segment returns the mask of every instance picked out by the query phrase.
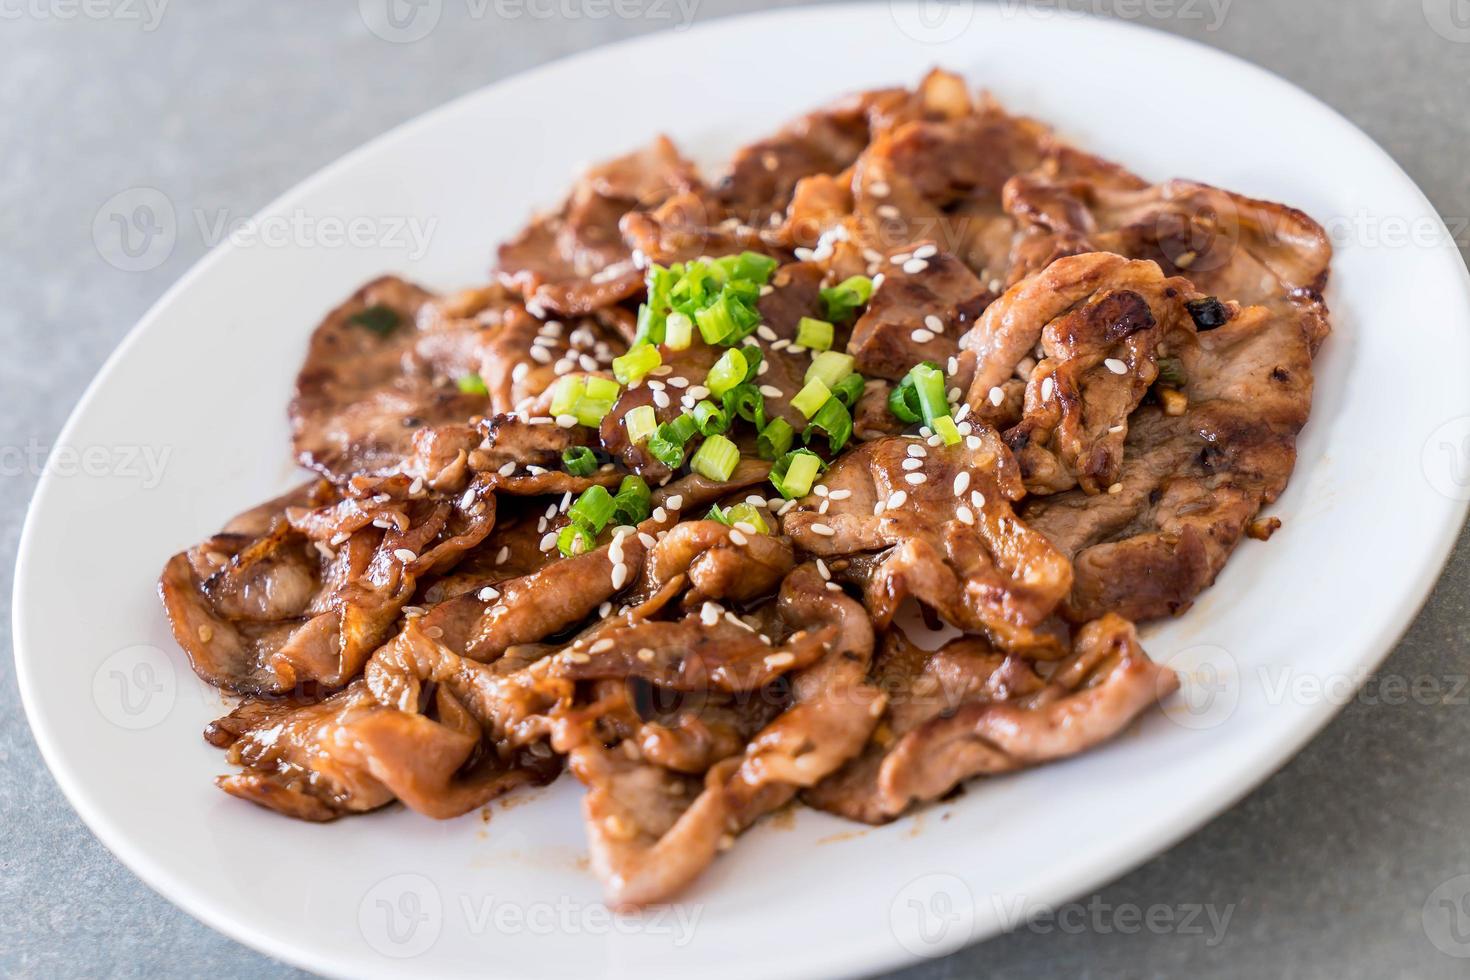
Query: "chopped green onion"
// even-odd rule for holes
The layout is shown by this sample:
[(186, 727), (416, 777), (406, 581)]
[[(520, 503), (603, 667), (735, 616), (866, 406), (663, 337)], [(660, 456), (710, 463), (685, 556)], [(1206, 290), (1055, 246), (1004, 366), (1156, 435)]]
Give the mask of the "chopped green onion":
[(620, 383), (631, 385), (637, 382), (661, 365), (662, 359), (656, 346), (650, 344), (634, 347), (625, 354), (612, 360), (612, 368), (615, 376)]
[(754, 424), (758, 432), (765, 427), (766, 419), (764, 404), (764, 397), (756, 386), (748, 382), (738, 386), (726, 393), (723, 399), (724, 411), (732, 426), (737, 419), (743, 419)]
[(692, 414), (700, 435), (708, 436), (723, 433), (729, 428), (730, 420), (726, 413), (718, 406), (708, 400), (702, 400), (695, 407)]
[(729, 478), (739, 461), (740, 453), (734, 443), (722, 435), (715, 435), (707, 438), (695, 453), (690, 464), (693, 471), (709, 479), (722, 482)]
[(935, 433), (940, 436), (946, 445), (956, 445), (962, 440), (962, 436), (951, 415), (942, 415), (932, 421), (931, 425)]
[(568, 511), (568, 517), (573, 523), (580, 524), (594, 534), (600, 533), (612, 516), (615, 508), (611, 495), (604, 486), (594, 485), (579, 495)]
[(770, 421), (760, 432), (757, 439), (757, 450), (762, 459), (777, 460), (789, 450), (794, 438), (794, 429), (783, 419), (778, 417)]
[(776, 259), (746, 250), (738, 255), (726, 256), (716, 260), (714, 264), (722, 269), (730, 280), (750, 282), (764, 285), (778, 264)]
[(743, 354), (732, 348), (726, 350), (710, 369), (706, 379), (706, 385), (716, 397), (723, 396), (725, 392), (744, 382), (748, 370)]
[(833, 396), (848, 408), (853, 410), (864, 391), (866, 382), (862, 375), (855, 372), (846, 377), (832, 388)]
[(821, 289), (820, 296), (828, 319), (837, 322), (846, 321), (858, 307), (868, 303), (873, 290), (872, 280), (866, 276), (853, 276), (834, 286)]
[(733, 522), (727, 512), (723, 510), (717, 505), (712, 505), (710, 510), (706, 515), (705, 519), (717, 522), (729, 527)]
[(906, 379), (903, 383), (896, 386), (890, 391), (888, 398), (888, 407), (891, 413), (901, 422), (905, 424), (917, 423), (922, 417), (916, 391), (912, 383)]
[(459, 377), (456, 383), (459, 390), (463, 393), (467, 394), (488, 395), (488, 388), (482, 377), (476, 372)]
[(808, 494), (815, 479), (824, 467), (822, 460), (814, 453), (805, 449), (798, 449), (786, 454), (776, 461), (771, 470), (769, 479), (780, 495), (787, 499), (794, 499)]
[(835, 351), (824, 351), (815, 356), (803, 379), (808, 382), (815, 378), (820, 379), (828, 390), (836, 387), (841, 380), (853, 372), (855, 360), (853, 356)]
[(726, 513), (730, 524), (747, 523), (755, 527), (759, 533), (770, 534), (770, 528), (756, 507), (747, 502), (742, 502), (730, 508)]
[(651, 513), (651, 493), (646, 481), (636, 475), (628, 475), (622, 480), (619, 490), (613, 499), (614, 507), (613, 519), (620, 525), (636, 525), (647, 519)]
[(582, 426), (597, 427), (611, 409), (621, 393), (619, 385), (611, 380), (599, 377), (585, 377), (583, 392), (571, 412)]
[(803, 434), (804, 442), (809, 445), (817, 433), (826, 433), (830, 450), (833, 454), (838, 453), (851, 437), (853, 425), (851, 416), (846, 407), (836, 398), (831, 398), (810, 418), (810, 423)]
[(941, 416), (950, 414), (943, 374), (936, 366), (926, 363), (922, 363), (912, 368), (909, 374), (917, 393), (920, 409), (926, 424), (932, 425), (935, 419)]
[(672, 350), (683, 350), (688, 348), (692, 341), (693, 321), (681, 312), (675, 311), (667, 315), (665, 345)]
[(574, 476), (584, 477), (592, 474), (597, 468), (596, 458), (592, 450), (584, 446), (577, 446), (565, 450), (562, 455), (564, 465), (567, 472)]
[(722, 296), (715, 304), (694, 313), (694, 319), (704, 340), (711, 345), (715, 345), (727, 342), (727, 338), (733, 338), (739, 329), (734, 316), (732, 304), (728, 297)]
[(637, 445), (653, 434), (659, 425), (654, 407), (650, 405), (644, 405), (633, 408), (624, 415), (624, 423), (630, 444)]
[(386, 305), (378, 304), (367, 308), (349, 317), (349, 323), (364, 328), (381, 338), (387, 337), (399, 327), (401, 318), (397, 311)]
[(759, 373), (759, 368), (764, 355), (761, 349), (757, 346), (745, 346), (739, 350), (746, 365), (745, 377), (741, 380), (748, 382), (754, 380)]
[(791, 400), (790, 404), (805, 417), (810, 419), (831, 397), (831, 393), (828, 387), (818, 378), (812, 378)]
[(794, 344), (813, 350), (824, 351), (831, 349), (834, 335), (834, 328), (831, 322), (804, 316), (800, 318)]
[(586, 390), (585, 379), (580, 376), (567, 376), (559, 379), (554, 389), (550, 409), (553, 416), (574, 414), (577, 405), (584, 395)]
[(595, 538), (587, 529), (575, 523), (570, 523), (561, 528), (556, 539), (558, 549), (563, 556), (571, 557), (591, 551), (595, 544)]
[(672, 469), (681, 465), (685, 456), (684, 446), (698, 430), (696, 420), (688, 413), (682, 414), (672, 421), (661, 424), (648, 441), (646, 448), (659, 462)]

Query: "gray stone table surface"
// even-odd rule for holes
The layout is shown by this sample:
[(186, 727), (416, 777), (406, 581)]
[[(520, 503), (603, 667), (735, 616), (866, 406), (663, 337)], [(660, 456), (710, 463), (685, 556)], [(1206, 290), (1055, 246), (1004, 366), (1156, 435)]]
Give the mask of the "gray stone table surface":
[[(137, 185), (156, 186), (184, 208), (247, 216), (300, 179), (379, 132), (465, 92), (545, 61), (624, 37), (669, 28), (685, 9), (699, 22), (767, 5), (705, 0), (670, 6), (630, 0), (615, 17), (597, 0), (443, 1), (438, 27), (416, 43), (388, 44), (365, 28), (364, 13), (383, 1), (0, 0), (0, 454), (0, 595), (9, 606), (14, 550), (36, 476), (35, 451), (45, 451), (96, 368), (145, 309), (207, 249), (199, 231), (185, 228), (168, 259), (146, 271), (126, 273), (104, 262), (93, 242), (93, 219), (112, 194)], [(1433, 596), (1382, 669), (1383, 676), (1431, 684), (1441, 695), (1406, 699), (1361, 695), (1293, 762), (1204, 829), (1058, 917), (908, 971), (913, 978), (976, 976), (1459, 977), (1469, 973), (1470, 909), (1441, 906), (1441, 884), (1470, 871), (1470, 707), (1460, 685), (1469, 669), (1470, 546), (1463, 535)], [(1447, 218), (1464, 253), (1470, 199), (1470, 2), (1459, 0), (1068, 0), (1064, 8), (1137, 20), (1231, 51), (1280, 74), (1333, 105), (1388, 149)], [(210, 930), (147, 889), (91, 836), (59, 792), (28, 733), (8, 656), (0, 689), (0, 972), (7, 976), (276, 977), (297, 973)], [(1227, 927), (1126, 931), (1129, 911), (1158, 906), (1180, 922), (1192, 906), (1229, 918)], [(1469, 364), (1432, 367), (1436, 383), (1464, 384)], [(1003, 0), (1021, 15), (1042, 15), (1044, 4)]]

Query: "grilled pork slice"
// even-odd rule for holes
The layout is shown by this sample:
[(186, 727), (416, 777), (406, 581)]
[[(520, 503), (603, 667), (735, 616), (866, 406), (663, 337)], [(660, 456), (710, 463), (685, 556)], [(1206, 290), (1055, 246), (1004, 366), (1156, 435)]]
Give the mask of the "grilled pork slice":
[(1117, 735), (1141, 712), (1178, 688), (1174, 672), (1149, 660), (1139, 644), (1133, 625), (1109, 614), (1079, 630), (1072, 655), (1042, 678), (1025, 661), (1000, 655), (974, 639), (958, 639), (931, 653), (916, 649), (900, 632), (891, 633), (875, 671), (875, 681), (889, 692), (889, 708), (874, 737), (860, 757), (803, 796), (809, 804), (857, 820), (879, 824), (898, 817), (916, 803), (940, 799), (969, 778), (1013, 771), (1081, 753)]

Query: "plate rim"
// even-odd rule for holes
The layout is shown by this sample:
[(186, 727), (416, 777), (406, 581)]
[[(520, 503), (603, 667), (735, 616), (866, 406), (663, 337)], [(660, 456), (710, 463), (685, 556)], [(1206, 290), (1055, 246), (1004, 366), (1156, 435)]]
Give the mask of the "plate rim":
[[(37, 546), (37, 512), (56, 479), (48, 458), (29, 501), (17, 546), (12, 593), (12, 657), (27, 723), (47, 767), (74, 811), (97, 839), (142, 882), (175, 907), (222, 934), (276, 960), (329, 976), (359, 975), (363, 966), (321, 952), (309, 942), (291, 942), (217, 908), (190, 880), (152, 862), (146, 847), (138, 846), (102, 812), (99, 801), (91, 799), (78, 770), (67, 768), (48, 728), (37, 724), (39, 698), (22, 649), (33, 649), (27, 579)], [(1305, 710), (1275, 745), (1250, 757), (1252, 776), (1223, 783), (1195, 796), (1191, 805), (1163, 832), (1151, 826), (1149, 844), (1078, 856), (1069, 865), (1057, 892), (1065, 901), (1086, 890), (1101, 887), (1157, 856), (1229, 809), (1287, 764), (1341, 711), (1340, 705), (1324, 700)], [(522, 85), (534, 86), (569, 63), (601, 55), (659, 46), (676, 28), (668, 28), (576, 51), (477, 87), (400, 122), (342, 154), (290, 186), (256, 211), (254, 217), (271, 214), (306, 196), (379, 149), (404, 139), (499, 89)], [(1188, 47), (1310, 101), (1359, 143), (1360, 150), (1392, 168), (1449, 240), (1443, 218), (1419, 186), (1390, 153), (1352, 121), (1308, 90), (1238, 55), (1143, 23), (1084, 15), (1089, 28), (1132, 40), (1144, 35)], [(1360, 645), (1371, 652), (1354, 689), (1385, 661), (1420, 614), (1456, 545), (1470, 502), (1447, 499), (1435, 536), (1403, 592), (1407, 598)], [(53, 441), (53, 446), (68, 444), (100, 391), (149, 327), (198, 279), (237, 250), (228, 239), (199, 258), (148, 307), (97, 369)], [(840, 950), (828, 950), (817, 967), (810, 956), (771, 971), (771, 976), (866, 975), (946, 955), (994, 937), (1004, 930), (996, 930), (936, 944), (926, 957), (864, 948), (843, 958)], [(794, 21), (814, 17), (874, 17), (884, 8), (913, 5), (907, 0), (809, 5), (715, 17), (679, 33), (687, 39), (719, 32), (735, 22)], [(1459, 309), (1470, 310), (1470, 274), (1457, 250), (1456, 257)], [(996, 12), (987, 4), (970, 7), (989, 16)], [(376, 969), (371, 975), (399, 975), (391, 969)], [(1470, 414), (1470, 396), (1462, 406)]]

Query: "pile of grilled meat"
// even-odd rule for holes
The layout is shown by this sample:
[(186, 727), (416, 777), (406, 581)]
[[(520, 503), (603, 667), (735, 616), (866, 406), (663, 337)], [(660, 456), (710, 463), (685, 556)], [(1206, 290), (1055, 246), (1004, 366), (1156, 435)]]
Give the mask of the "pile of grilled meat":
[[(794, 801), (867, 823), (885, 822), (957, 791), (963, 781), (1068, 757), (1108, 740), (1178, 684), (1140, 648), (1134, 622), (1181, 613), (1216, 576), (1243, 535), (1266, 537), (1277, 523), (1257, 516), (1285, 488), (1311, 401), (1313, 355), (1330, 328), (1322, 298), (1331, 251), (1321, 228), (1300, 212), (1185, 180), (1154, 184), (1079, 150), (936, 70), (916, 88), (867, 91), (805, 116), (740, 152), (712, 184), (666, 139), (587, 171), (564, 202), (501, 247), (490, 284), (441, 296), (391, 276), (370, 282), (329, 315), (313, 334), (291, 407), (295, 449), (314, 480), (229, 522), (221, 532), (167, 562), (160, 590), (175, 635), (200, 677), (241, 700), (204, 733), (239, 770), (218, 780), (225, 792), (289, 816), (321, 822), (399, 802), (432, 818), (457, 817), (516, 787), (551, 782), (566, 767), (581, 782), (592, 862), (613, 904), (634, 905), (673, 897), (753, 822)], [(900, 624), (922, 620), (954, 637), (932, 650), (917, 645)]]

